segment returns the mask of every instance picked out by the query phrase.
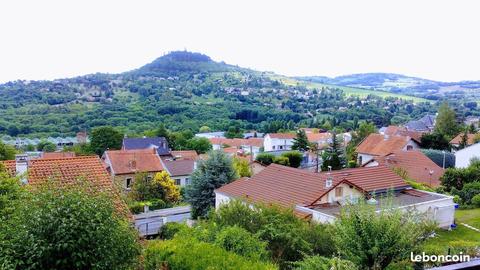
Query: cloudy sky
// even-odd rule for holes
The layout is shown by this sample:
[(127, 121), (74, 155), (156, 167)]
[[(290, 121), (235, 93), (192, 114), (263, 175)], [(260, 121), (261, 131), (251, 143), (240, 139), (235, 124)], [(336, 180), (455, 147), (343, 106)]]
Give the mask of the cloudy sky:
[(49, 0), (35, 1), (16, 0), (0, 2), (0, 82), (19, 79), (53, 79), (98, 72), (122, 72), (141, 66), (169, 51), (183, 49), (204, 53), (216, 60), (260, 70), (268, 70), (287, 75), (320, 75), (333, 76), (356, 73), (377, 72), (391, 72), (444, 81), (471, 80), (480, 80), (480, 15), (480, 2), (473, 0), (450, 1), (436, 0), (394, 0), (268, 1), (233, 0), (205, 1), (191, 0), (151, 1), (143, 0), (131, 1), (111, 0), (53, 1)]

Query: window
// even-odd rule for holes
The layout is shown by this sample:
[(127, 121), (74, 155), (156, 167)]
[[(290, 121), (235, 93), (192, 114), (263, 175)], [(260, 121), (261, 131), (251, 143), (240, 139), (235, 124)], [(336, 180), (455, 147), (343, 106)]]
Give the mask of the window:
[(272, 146), (272, 149), (275, 150), (275, 146)]
[(181, 179), (175, 179), (175, 184), (179, 186), (181, 185)]
[(343, 197), (343, 187), (336, 187), (335, 190), (335, 196), (338, 197)]
[(126, 178), (125, 181), (125, 188), (128, 190), (130, 190), (132, 185), (132, 178)]
[(185, 178), (185, 184), (188, 185), (190, 184), (190, 178)]
[(283, 146), (279, 146), (279, 149), (282, 150), (283, 148)]
[(359, 155), (358, 157), (358, 161), (359, 165), (363, 165), (363, 161), (362, 163), (363, 159), (363, 156)]
[(407, 145), (407, 151), (413, 150), (413, 146), (411, 145)]

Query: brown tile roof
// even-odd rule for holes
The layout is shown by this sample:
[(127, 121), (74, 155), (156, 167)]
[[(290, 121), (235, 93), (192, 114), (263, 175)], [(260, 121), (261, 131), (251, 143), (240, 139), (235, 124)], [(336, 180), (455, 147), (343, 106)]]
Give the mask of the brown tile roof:
[(171, 155), (178, 158), (179, 157), (182, 159), (187, 159), (196, 160), (200, 157), (199, 156), (195, 150), (183, 150), (181, 151), (171, 151)]
[(308, 141), (312, 142), (316, 142), (321, 141), (319, 140), (325, 141), (331, 138), (332, 138), (332, 134), (328, 132), (324, 132), (326, 133), (308, 133), (306, 134), (308, 139)]
[[(397, 151), (389, 155), (381, 157), (375, 157), (374, 160), (381, 164), (387, 165), (392, 168), (403, 168), (407, 173), (409, 178), (417, 182), (423, 183), (435, 187), (441, 185), (440, 178), (444, 173), (444, 169), (440, 167), (424, 154), (420, 151), (413, 150), (411, 151)], [(430, 177), (430, 171), (434, 172)]]
[(160, 158), (156, 153), (154, 149), (143, 149), (139, 150), (112, 150), (106, 151), (104, 155), (107, 157), (110, 162), (111, 166), (111, 171), (116, 175), (126, 174), (130, 174), (138, 172), (159, 172), (164, 169), (161, 163)]
[(357, 147), (356, 152), (361, 153), (380, 156), (389, 154), (393, 152), (401, 150), (407, 143), (411, 138), (407, 136), (397, 136), (399, 135), (391, 136), (386, 136), (379, 134), (371, 134), (363, 140)]
[(296, 138), (296, 134), (292, 133), (270, 133), (266, 134), (268, 135), (272, 138), (283, 139), (292, 139)]
[(61, 158), (59, 159), (70, 157), (74, 157), (77, 155), (73, 152), (44, 152), (41, 157), (43, 159), (56, 159)]
[(263, 145), (263, 138), (254, 138), (244, 139), (236, 138), (232, 139), (222, 138), (210, 138), (209, 141), (214, 145), (227, 145), (232, 147), (251, 146), (258, 147), (262, 147)]
[(401, 127), (390, 125), (385, 129), (384, 134), (387, 135), (393, 136), (397, 135), (402, 136), (408, 136), (419, 143), (421, 142), (421, 138), (423, 134), (422, 132), (414, 131), (410, 131), (405, 128), (406, 127)]
[(16, 164), (15, 160), (7, 160), (3, 161), (0, 161), (4, 165), (7, 172), (8, 173), (13, 176), (14, 175), (16, 174)]
[(184, 159), (186, 160), (163, 160), (163, 162), (170, 176), (179, 176), (190, 175), (193, 173), (195, 160), (190, 160)]
[[(464, 133), (460, 133), (454, 138), (450, 141), (450, 144), (454, 144), (459, 145), (461, 142), (464, 135)], [(475, 136), (478, 134), (467, 134), (468, 136), (467, 145), (471, 145), (475, 143)]]
[[(272, 164), (250, 178), (241, 178), (216, 190), (216, 192), (222, 193), (229, 196), (251, 200), (256, 202), (275, 203), (287, 207), (291, 207), (297, 205), (312, 205), (330, 190), (324, 185), (329, 173), (312, 173), (304, 170)], [(359, 187), (366, 192), (371, 192), (385, 190), (392, 188), (397, 188), (408, 187), (404, 180), (402, 179), (386, 166), (377, 166), (379, 167), (349, 169), (331, 172), (331, 177), (333, 177), (333, 186), (342, 181), (347, 181)]]

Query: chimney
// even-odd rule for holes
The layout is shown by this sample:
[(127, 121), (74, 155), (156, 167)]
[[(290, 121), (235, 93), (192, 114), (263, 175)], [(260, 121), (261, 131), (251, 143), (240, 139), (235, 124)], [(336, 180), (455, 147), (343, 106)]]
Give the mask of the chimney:
[(131, 160), (129, 163), (129, 165), (132, 170), (136, 170), (136, 160)]
[(17, 154), (16, 156), (15, 154), (16, 170), (16, 176), (20, 176), (21, 178), (21, 182), (25, 184), (28, 182), (26, 175), (26, 174), (28, 170), (28, 155), (26, 154)]

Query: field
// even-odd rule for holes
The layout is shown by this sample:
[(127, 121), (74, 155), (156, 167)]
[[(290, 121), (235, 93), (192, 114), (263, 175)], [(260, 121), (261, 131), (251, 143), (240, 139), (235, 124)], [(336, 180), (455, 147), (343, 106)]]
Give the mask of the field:
[(316, 88), (318, 89), (323, 87), (336, 88), (343, 90), (347, 96), (357, 96), (364, 97), (370, 95), (376, 95), (384, 98), (387, 97), (394, 97), (403, 99), (407, 100), (411, 100), (416, 103), (428, 101), (423, 98), (416, 97), (400, 94), (391, 93), (386, 91), (374, 90), (350, 87), (341, 86), (325, 84), (303, 81), (297, 80), (290, 78), (281, 76), (277, 76), (274, 78), (281, 81), (287, 85), (296, 85), (298, 84), (306, 86), (308, 88)]

